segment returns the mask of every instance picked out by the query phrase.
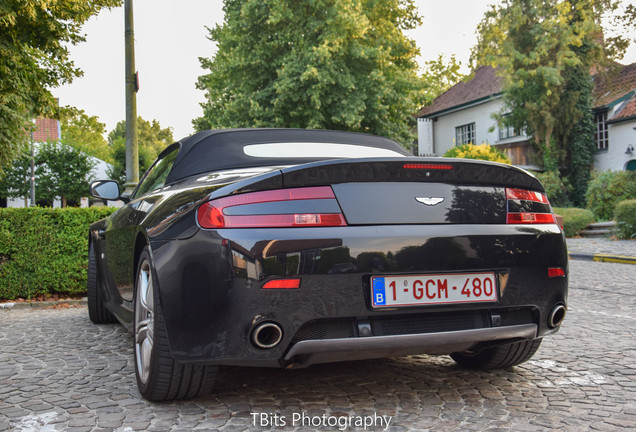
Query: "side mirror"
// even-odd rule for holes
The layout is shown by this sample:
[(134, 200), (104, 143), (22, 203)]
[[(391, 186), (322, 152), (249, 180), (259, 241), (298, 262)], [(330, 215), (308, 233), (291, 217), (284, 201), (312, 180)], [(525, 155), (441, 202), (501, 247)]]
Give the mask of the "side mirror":
[(118, 182), (113, 180), (98, 180), (92, 183), (91, 183), (89, 192), (91, 196), (99, 199), (106, 200), (116, 200), (120, 199), (120, 188)]

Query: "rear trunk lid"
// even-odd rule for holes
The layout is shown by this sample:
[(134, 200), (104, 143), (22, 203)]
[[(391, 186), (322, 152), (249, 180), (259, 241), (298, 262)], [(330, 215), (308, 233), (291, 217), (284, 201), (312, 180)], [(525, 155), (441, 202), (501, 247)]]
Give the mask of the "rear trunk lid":
[[(506, 195), (506, 188), (514, 188), (538, 192), (545, 191), (535, 177), (521, 169), (501, 164), (478, 161), (436, 158), (405, 158), (326, 161), (282, 169), (284, 188), (331, 185), (348, 225), (410, 224), (506, 224), (509, 205)], [(542, 206), (541, 212), (550, 212), (549, 206)]]

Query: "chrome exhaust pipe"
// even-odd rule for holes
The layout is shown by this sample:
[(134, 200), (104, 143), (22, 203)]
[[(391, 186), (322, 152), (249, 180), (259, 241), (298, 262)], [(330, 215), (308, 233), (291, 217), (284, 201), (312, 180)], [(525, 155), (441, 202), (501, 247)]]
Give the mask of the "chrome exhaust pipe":
[(548, 319), (548, 326), (551, 328), (555, 328), (559, 326), (563, 321), (565, 317), (566, 311), (565, 306), (559, 304), (559, 305), (555, 306), (551, 312)]
[(256, 326), (252, 332), (252, 343), (257, 347), (263, 349), (270, 349), (279, 344), (282, 339), (283, 333), (282, 329), (279, 324), (271, 322), (265, 322)]

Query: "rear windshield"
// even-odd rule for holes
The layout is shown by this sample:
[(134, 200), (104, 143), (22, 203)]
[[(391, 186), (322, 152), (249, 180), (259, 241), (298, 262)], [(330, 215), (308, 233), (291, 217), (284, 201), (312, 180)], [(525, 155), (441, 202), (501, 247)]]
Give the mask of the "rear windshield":
[(282, 143), (271, 143), (247, 145), (242, 149), (247, 156), (263, 158), (354, 158), (379, 157), (403, 157), (403, 154), (387, 149), (358, 145), (331, 143), (309, 142), (286, 142)]

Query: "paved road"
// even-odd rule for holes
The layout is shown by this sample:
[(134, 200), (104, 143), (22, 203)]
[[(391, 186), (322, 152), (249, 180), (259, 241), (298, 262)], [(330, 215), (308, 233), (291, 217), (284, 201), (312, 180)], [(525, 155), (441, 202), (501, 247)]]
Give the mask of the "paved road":
[[(632, 332), (636, 325), (635, 266), (631, 265), (571, 261), (570, 311), (560, 334), (546, 340), (533, 360), (511, 370), (491, 372), (472, 372), (458, 369), (449, 358), (424, 356), (316, 366), (304, 370), (290, 371), (264, 369), (224, 368), (221, 372), (218, 392), (212, 396), (184, 402), (150, 404), (139, 397), (134, 380), (131, 336), (118, 325), (95, 326), (89, 322), (85, 308), (54, 310), (0, 310), (0, 430), (31, 431), (81, 431), (194, 430), (249, 431), (278, 430), (340, 430), (342, 426), (321, 426), (323, 419), (374, 416), (392, 416), (388, 431), (458, 430), (467, 431), (510, 429), (518, 431), (636, 430), (636, 340)], [(319, 426), (301, 427), (292, 425), (294, 413), (307, 416)], [(264, 425), (250, 416), (252, 412), (263, 413)], [(348, 431), (365, 429), (347, 426)], [(378, 425), (367, 430), (384, 430)]]
[(567, 238), (567, 245), (569, 253), (604, 254), (623, 256), (636, 257), (636, 240), (610, 240), (606, 238)]

